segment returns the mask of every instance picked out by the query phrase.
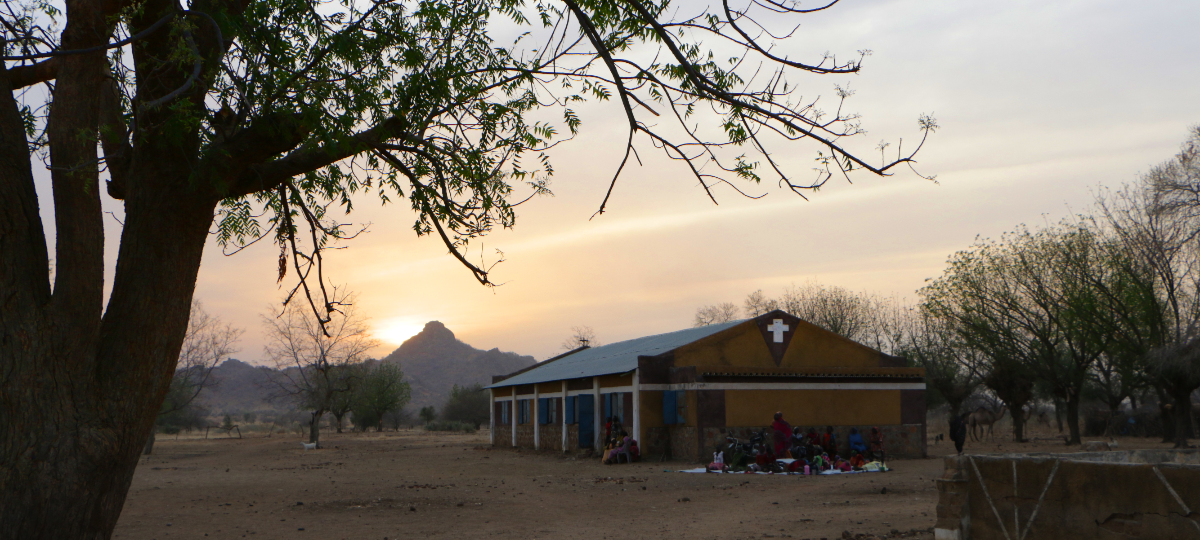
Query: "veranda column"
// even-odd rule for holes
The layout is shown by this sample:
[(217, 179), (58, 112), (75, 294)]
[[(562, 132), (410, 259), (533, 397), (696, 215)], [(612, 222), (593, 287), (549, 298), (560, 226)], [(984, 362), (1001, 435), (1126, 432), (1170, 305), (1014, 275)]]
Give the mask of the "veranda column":
[(568, 385), (566, 380), (563, 380), (561, 384), (562, 414), (561, 422), (562, 450), (564, 453), (568, 451), (568, 423), (566, 418)]
[(495, 429), (496, 425), (495, 418), (495, 405), (496, 403), (493, 389), (489, 389), (490, 406), (489, 409), (489, 437), (491, 445), (495, 445)]
[(597, 452), (602, 452), (601, 439), (604, 427), (601, 421), (601, 416), (603, 409), (601, 398), (599, 377), (593, 377), (593, 436), (594, 436), (593, 447)]
[(540, 410), (539, 391), (538, 384), (534, 383), (533, 401), (531, 403), (531, 411), (533, 419), (532, 423), (534, 434), (534, 449), (539, 450), (540, 420)]
[(518, 405), (516, 389), (518, 387), (513, 386), (511, 396), (509, 411), (511, 426), (511, 440), (513, 448), (517, 446), (517, 440), (516, 436), (517, 430), (517, 405)]
[[(640, 369), (635, 369), (633, 373), (632, 382), (632, 389), (633, 395), (632, 399), (633, 413), (633, 430), (634, 440), (641, 441), (641, 425), (640, 418), (641, 414), (640, 403), (639, 377), (640, 373)], [(639, 441), (639, 448), (642, 448), (641, 443)]]

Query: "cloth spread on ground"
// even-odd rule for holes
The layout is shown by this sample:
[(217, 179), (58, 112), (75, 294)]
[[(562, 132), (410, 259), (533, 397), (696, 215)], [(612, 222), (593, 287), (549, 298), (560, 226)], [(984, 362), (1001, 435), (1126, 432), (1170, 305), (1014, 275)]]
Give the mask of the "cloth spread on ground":
[[(887, 472), (891, 470), (876, 460), (863, 465), (862, 470), (854, 470), (848, 471), (836, 470), (828, 470), (819, 472), (814, 474), (824, 475), (853, 474), (869, 472)], [(749, 474), (791, 476), (796, 475), (803, 476), (803, 472), (795, 473), (786, 473), (754, 472), (748, 471), (742, 472), (710, 470), (704, 467), (699, 468), (679, 470), (673, 472), (688, 473), (740, 474)], [(778, 459), (777, 461), (786, 465), (790, 465), (797, 460), (791, 459)], [(669, 470), (664, 470), (664, 472), (672, 472)]]

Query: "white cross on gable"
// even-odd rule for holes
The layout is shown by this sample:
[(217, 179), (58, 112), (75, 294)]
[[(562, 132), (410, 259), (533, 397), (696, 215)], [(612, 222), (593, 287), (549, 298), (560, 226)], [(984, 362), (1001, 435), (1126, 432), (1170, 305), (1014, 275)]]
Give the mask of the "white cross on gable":
[(766, 330), (773, 333), (773, 341), (776, 343), (783, 343), (783, 337), (784, 333), (790, 330), (789, 326), (784, 324), (782, 319), (774, 319), (772, 324)]

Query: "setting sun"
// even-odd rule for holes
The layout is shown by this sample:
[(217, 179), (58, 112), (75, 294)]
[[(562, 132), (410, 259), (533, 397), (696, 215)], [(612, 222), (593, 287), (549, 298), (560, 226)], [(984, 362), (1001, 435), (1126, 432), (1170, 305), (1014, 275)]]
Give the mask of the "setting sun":
[(404, 341), (420, 332), (424, 327), (424, 322), (420, 322), (415, 319), (404, 317), (406, 318), (398, 318), (384, 319), (376, 328), (375, 337), (388, 344), (396, 346), (401, 345)]

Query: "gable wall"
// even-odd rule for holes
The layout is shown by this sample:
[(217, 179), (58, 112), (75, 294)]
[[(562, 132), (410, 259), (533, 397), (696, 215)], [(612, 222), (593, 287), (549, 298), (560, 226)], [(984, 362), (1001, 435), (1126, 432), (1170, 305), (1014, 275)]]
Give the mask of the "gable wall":
[(728, 330), (684, 346), (675, 351), (675, 366), (695, 366), (699, 368), (712, 368), (727, 367), (750, 368), (871, 367), (880, 367), (882, 355), (878, 352), (803, 321), (798, 322), (781, 363), (777, 366), (755, 321), (751, 320)]

